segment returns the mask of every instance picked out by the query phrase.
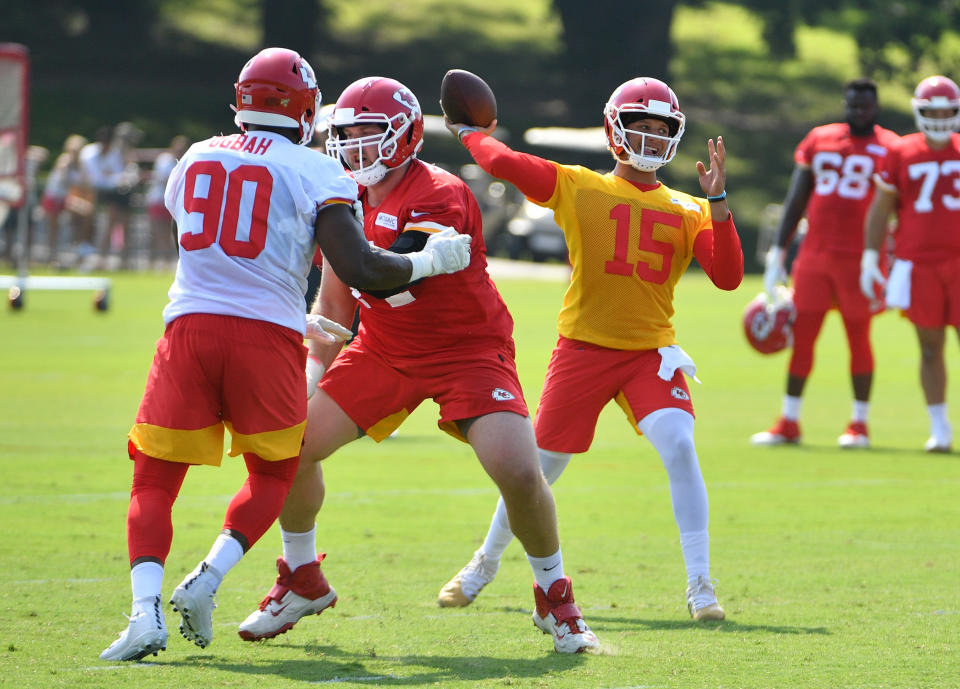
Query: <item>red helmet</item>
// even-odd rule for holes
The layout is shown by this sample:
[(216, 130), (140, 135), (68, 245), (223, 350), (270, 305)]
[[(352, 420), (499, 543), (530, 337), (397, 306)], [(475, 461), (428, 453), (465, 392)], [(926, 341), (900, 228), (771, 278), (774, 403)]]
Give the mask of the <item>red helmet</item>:
[(775, 299), (772, 303), (766, 292), (762, 292), (748, 304), (744, 312), (743, 324), (746, 337), (751, 346), (757, 351), (764, 354), (773, 354), (793, 345), (792, 325), (796, 317), (796, 310), (792, 300), (792, 291), (780, 285)]
[(246, 131), (246, 124), (299, 129), (299, 144), (304, 145), (312, 139), (315, 122), (320, 102), (320, 94), (313, 69), (297, 52), (283, 48), (266, 48), (249, 60), (241, 71), (236, 84), (236, 113), (235, 122), (242, 131)]
[[(625, 82), (614, 91), (604, 109), (604, 127), (609, 149), (617, 162), (624, 162), (641, 171), (647, 172), (656, 170), (671, 161), (675, 156), (685, 128), (685, 118), (680, 109), (676, 93), (665, 83), (654, 78), (642, 77)], [(669, 128), (669, 137), (663, 137), (648, 133), (634, 132), (644, 136), (639, 151), (634, 151), (627, 138), (627, 132), (633, 131), (623, 122), (637, 119), (636, 115), (623, 117), (631, 113), (665, 121)], [(661, 156), (644, 154), (646, 137), (666, 142), (666, 149)]]
[[(918, 130), (922, 132), (930, 139), (934, 141), (945, 141), (950, 138), (951, 133), (960, 129), (960, 89), (955, 82), (944, 76), (931, 76), (921, 81), (916, 88), (911, 102)], [(953, 111), (953, 115), (948, 117), (931, 117), (923, 112), (931, 109), (949, 109)]]
[[(369, 186), (382, 180), (389, 169), (397, 168), (412, 159), (422, 146), (424, 125), (422, 111), (414, 94), (397, 80), (381, 77), (367, 77), (354, 82), (343, 91), (328, 121), (329, 135), (326, 144), (328, 154), (339, 158), (350, 167), (348, 151), (360, 151), (361, 155), (357, 168), (352, 171), (358, 184)], [(368, 135), (353, 139), (347, 138), (343, 128), (373, 123), (383, 127), (382, 134)], [(377, 157), (373, 163), (365, 163), (361, 154), (364, 147), (376, 147)]]

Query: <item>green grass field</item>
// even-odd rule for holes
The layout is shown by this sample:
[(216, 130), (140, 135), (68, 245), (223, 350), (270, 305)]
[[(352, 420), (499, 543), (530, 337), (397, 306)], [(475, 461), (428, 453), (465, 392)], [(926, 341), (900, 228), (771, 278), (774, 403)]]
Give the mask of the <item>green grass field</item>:
[[(677, 299), (679, 341), (698, 363), (703, 386), (693, 385), (699, 452), (711, 499), (712, 565), (728, 620), (703, 626), (689, 621), (683, 594), (685, 580), (664, 470), (645, 440), (636, 437), (614, 405), (604, 411), (592, 451), (576, 459), (556, 487), (565, 561), (585, 617), (607, 648), (603, 656), (559, 656), (530, 622), (532, 573), (516, 543), (506, 553), (499, 576), (470, 609), (439, 609), (435, 593), (469, 558), (485, 532), (497, 493), (468, 449), (435, 429), (435, 405), (427, 403), (382, 447), (361, 439), (327, 462), (328, 499), (318, 525), (325, 572), (341, 595), (337, 607), (300, 623), (294, 631), (263, 644), (242, 643), (234, 629), (270, 587), (280, 546), (276, 525), (229, 575), (219, 593), (213, 645), (202, 651), (177, 635), (178, 614), (169, 613), (169, 649), (147, 663), (111, 664), (97, 658), (127, 622), (129, 586), (124, 523), (131, 472), (124, 447), (160, 329), (169, 276), (116, 274), (110, 313), (96, 314), (88, 292), (30, 293), (24, 312), (0, 311), (0, 458), (4, 474), (0, 494), (0, 685), (27, 689), (55, 687), (387, 687), (700, 688), (951, 688), (960, 685), (960, 456), (925, 456), (927, 422), (917, 378), (917, 347), (909, 323), (890, 313), (874, 322), (878, 367), (872, 418), (873, 451), (841, 452), (834, 445), (851, 412), (846, 353), (837, 316), (829, 317), (803, 410), (803, 448), (751, 448), (746, 439), (772, 422), (779, 411), (787, 356), (762, 357), (748, 349), (740, 329), (740, 310), (760, 288), (754, 277), (733, 294), (718, 291), (697, 271), (680, 282)], [(167, 567), (165, 594), (203, 557), (219, 529), (228, 499), (243, 479), (242, 463), (229, 459), (221, 469), (191, 469), (175, 508), (175, 539)], [(553, 342), (562, 283), (502, 279), (498, 282), (515, 316), (521, 378), (534, 407)], [(959, 349), (951, 336), (948, 365), (955, 379), (960, 373)]]

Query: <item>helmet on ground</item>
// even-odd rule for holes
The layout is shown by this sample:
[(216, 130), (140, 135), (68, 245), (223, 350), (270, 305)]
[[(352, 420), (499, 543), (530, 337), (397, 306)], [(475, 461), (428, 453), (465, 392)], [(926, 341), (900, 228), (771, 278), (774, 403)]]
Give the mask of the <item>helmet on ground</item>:
[(235, 123), (245, 133), (247, 124), (296, 129), (299, 135), (299, 144), (304, 145), (311, 141), (320, 104), (320, 94), (313, 69), (297, 52), (283, 48), (266, 48), (250, 59), (241, 71), (235, 86), (236, 94)]
[[(608, 147), (617, 162), (623, 162), (642, 172), (654, 171), (671, 161), (675, 156), (685, 128), (685, 118), (680, 109), (676, 93), (665, 83), (654, 78), (642, 77), (625, 82), (614, 91), (604, 108), (604, 126)], [(669, 136), (665, 137), (629, 129), (631, 123), (642, 118), (652, 118), (664, 121), (669, 128)], [(647, 138), (666, 143), (662, 155), (652, 155), (645, 152)], [(626, 136), (631, 132), (643, 135), (639, 151), (633, 150)]]
[(773, 354), (793, 345), (792, 326), (796, 318), (796, 311), (792, 298), (792, 290), (781, 285), (777, 287), (775, 298), (771, 300), (766, 292), (762, 292), (749, 302), (744, 311), (743, 324), (745, 335), (752, 348), (763, 354)]
[[(328, 154), (339, 158), (352, 169), (354, 177), (359, 184), (369, 186), (382, 180), (389, 170), (402, 166), (414, 157), (422, 146), (424, 125), (422, 110), (414, 94), (397, 80), (381, 77), (367, 77), (354, 82), (344, 90), (328, 120), (329, 135), (326, 144)], [(377, 124), (383, 132), (353, 138), (347, 138), (345, 127)], [(377, 157), (372, 163), (363, 161), (363, 150), (369, 147), (376, 149)], [(350, 153), (358, 153), (360, 158), (355, 167), (350, 164)]]
[[(960, 89), (955, 82), (944, 76), (930, 76), (921, 81), (916, 88), (911, 102), (917, 128), (932, 141), (941, 142), (948, 140), (953, 132), (960, 130)], [(925, 112), (937, 109), (945, 109), (952, 110), (952, 116), (944, 117), (933, 117)]]

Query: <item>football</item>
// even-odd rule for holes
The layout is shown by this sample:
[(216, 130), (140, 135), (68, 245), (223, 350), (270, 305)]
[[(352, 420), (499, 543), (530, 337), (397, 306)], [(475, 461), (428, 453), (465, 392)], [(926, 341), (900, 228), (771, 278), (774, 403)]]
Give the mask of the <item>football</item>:
[(486, 128), (497, 116), (496, 98), (489, 85), (480, 77), (466, 70), (454, 69), (448, 71), (444, 76), (441, 84), (440, 105), (447, 118), (454, 123), (461, 123)]

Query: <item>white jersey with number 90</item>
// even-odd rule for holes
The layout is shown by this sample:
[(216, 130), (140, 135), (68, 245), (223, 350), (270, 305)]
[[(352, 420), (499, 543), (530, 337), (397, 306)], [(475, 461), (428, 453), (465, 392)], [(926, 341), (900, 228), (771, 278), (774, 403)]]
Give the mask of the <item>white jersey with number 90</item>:
[(187, 313), (208, 313), (264, 320), (303, 332), (306, 279), (315, 249), (314, 226), (318, 209), (329, 203), (351, 203), (357, 199), (357, 185), (335, 160), (271, 132), (253, 131), (243, 134), (216, 137), (194, 144), (171, 173), (165, 192), (165, 204), (177, 224), (180, 260), (163, 315), (165, 323)]

